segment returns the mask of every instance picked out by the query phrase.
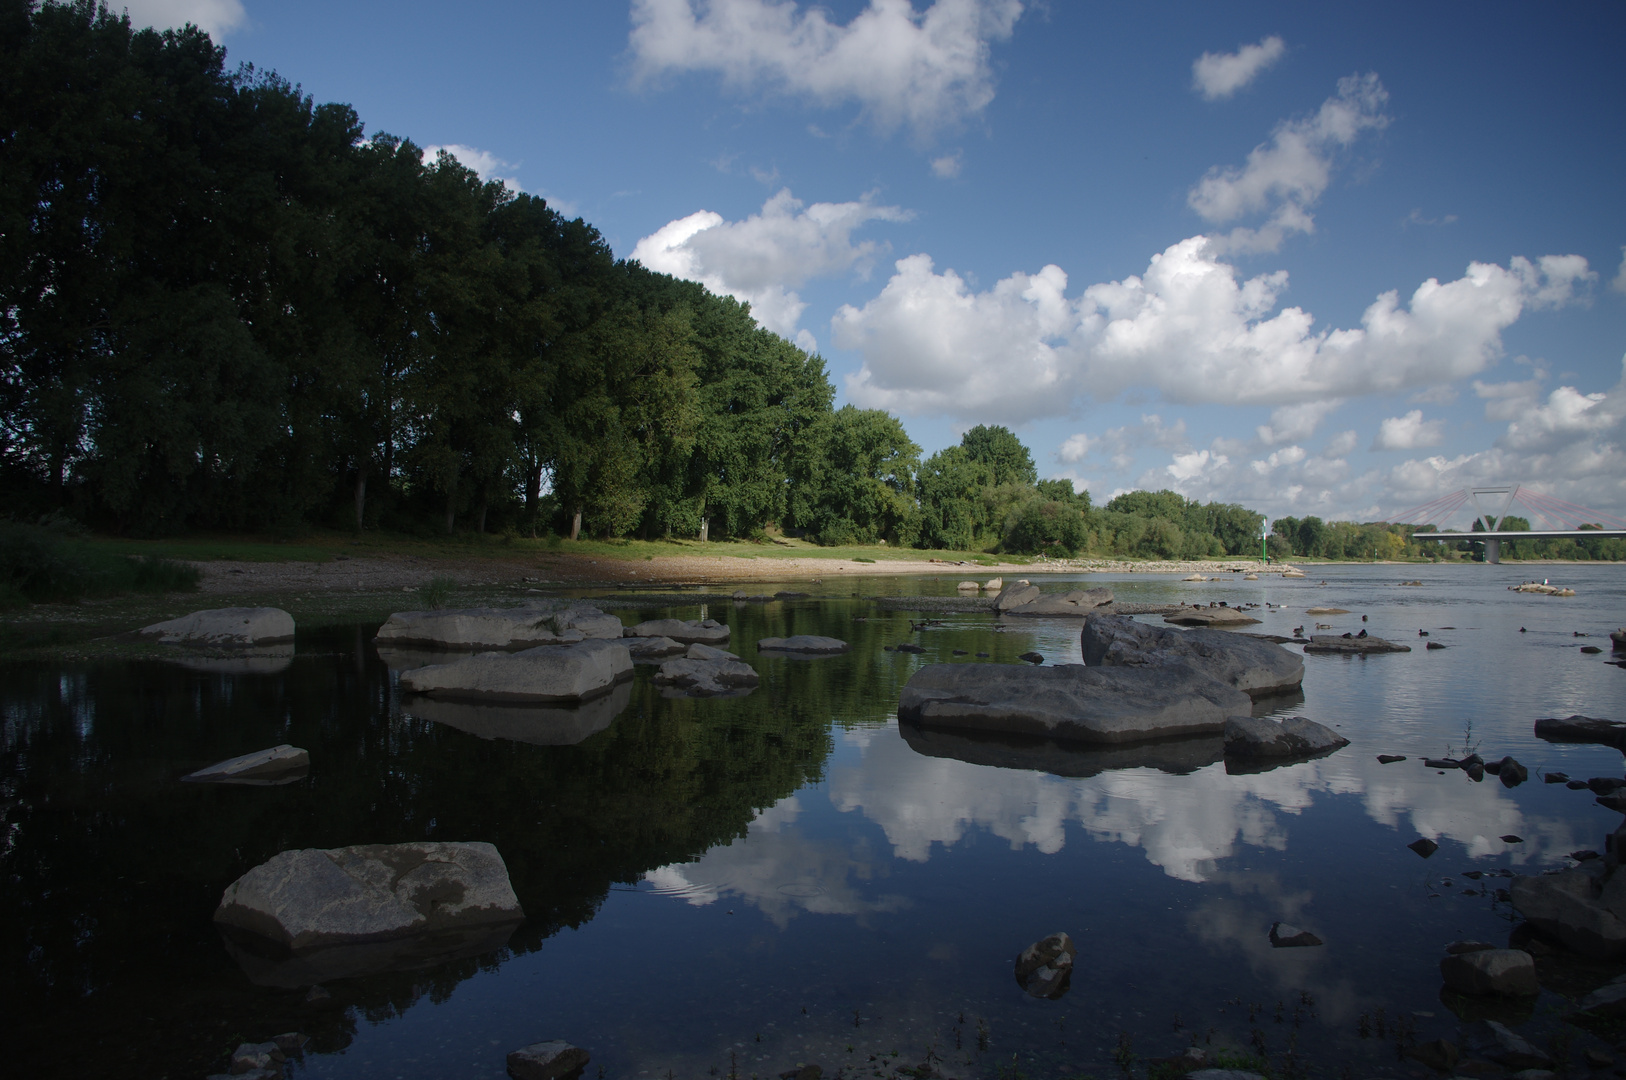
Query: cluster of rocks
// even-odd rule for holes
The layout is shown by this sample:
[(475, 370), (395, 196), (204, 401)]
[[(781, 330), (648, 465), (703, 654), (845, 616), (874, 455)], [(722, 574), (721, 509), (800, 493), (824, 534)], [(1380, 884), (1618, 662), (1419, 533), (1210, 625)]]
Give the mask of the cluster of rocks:
[(747, 693), (759, 684), (759, 676), (755, 669), (741, 660), (737, 654), (699, 643), (689, 645), (682, 657), (663, 661), (652, 680), (664, 689), (685, 696), (729, 696)]
[(994, 601), (994, 610), (998, 615), (1025, 617), (1086, 617), (1100, 608), (1113, 603), (1114, 595), (1110, 589), (1073, 590), (1063, 594), (1046, 594), (1026, 580), (1019, 580), (1001, 589)]
[(1511, 591), (1561, 597), (1572, 597), (1576, 595), (1574, 590), (1566, 587), (1554, 586), (1544, 581), (1542, 582), (1529, 581), (1516, 586), (1507, 587)]
[(1003, 588), (1003, 577), (996, 577), (982, 583), (972, 580), (965, 580), (958, 583), (956, 587), (957, 591), (967, 593), (982, 591), (990, 593), (999, 593)]
[(1281, 762), (1331, 752), (1348, 743), (1329, 728), (1299, 716), (1282, 722), (1252, 717), (1254, 699), (1293, 691), (1301, 685), (1305, 668), (1302, 658), (1271, 642), (1209, 629), (1182, 631), (1137, 622), (1121, 615), (1087, 615), (1080, 635), (1084, 663), (1027, 668), (1010, 665), (932, 664), (913, 673), (900, 696), (898, 716), (905, 724), (932, 731), (1024, 736), (1058, 744), (1113, 745), (1176, 737), (1222, 737), (1224, 755), (1239, 762)]

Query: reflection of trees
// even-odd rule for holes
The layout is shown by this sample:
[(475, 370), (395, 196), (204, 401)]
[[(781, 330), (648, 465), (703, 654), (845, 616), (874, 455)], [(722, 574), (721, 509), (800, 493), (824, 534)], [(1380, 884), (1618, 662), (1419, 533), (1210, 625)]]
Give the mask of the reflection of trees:
[[(491, 841), (502, 854), (528, 918), (508, 947), (529, 952), (562, 927), (592, 918), (613, 882), (634, 882), (648, 869), (688, 860), (745, 832), (755, 812), (818, 778), (828, 751), (828, 694), (813, 691), (839, 673), (798, 668), (746, 698), (726, 701), (664, 700), (640, 677), (626, 713), (578, 746), (537, 746), (480, 738), (393, 710), (388, 676), (361, 631), (302, 637), (303, 654), (285, 676), (233, 679), (156, 663), (105, 663), (70, 672), (41, 665), (0, 670), (0, 777), (4, 781), (0, 908), (5, 993), (29, 1075), (106, 1073), (111, 1060), (138, 1059), (157, 1071), (207, 1073), (233, 1041), (298, 1028), (318, 1034), (318, 1049), (336, 1049), (350, 1040), (341, 1011), (303, 1006), (301, 993), (253, 988), (223, 949), (210, 920), (224, 886), (283, 849), (426, 839)], [(400, 1012), (424, 995), (439, 1001), (470, 975), (503, 959), (496, 954), (445, 963), (430, 970), (368, 977), (334, 987), (335, 998), (374, 1019)], [(308, 748), (313, 764), (309, 780), (280, 789), (179, 785), (174, 778), (200, 765), (282, 741)]]

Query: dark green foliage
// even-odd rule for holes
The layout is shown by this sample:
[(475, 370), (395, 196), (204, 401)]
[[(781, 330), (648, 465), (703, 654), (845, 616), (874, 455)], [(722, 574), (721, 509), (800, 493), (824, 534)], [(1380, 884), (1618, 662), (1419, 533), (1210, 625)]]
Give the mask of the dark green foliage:
[(961, 446), (970, 460), (987, 466), (991, 471), (991, 483), (996, 485), (1010, 483), (1033, 485), (1037, 482), (1037, 472), (1028, 449), (1013, 432), (1002, 426), (977, 425), (962, 436)]
[(152, 593), (195, 590), (201, 574), (195, 567), (164, 559), (123, 556), (104, 552), (54, 528), (0, 523), (0, 607), (13, 607), (32, 602), (59, 602), (131, 592)]

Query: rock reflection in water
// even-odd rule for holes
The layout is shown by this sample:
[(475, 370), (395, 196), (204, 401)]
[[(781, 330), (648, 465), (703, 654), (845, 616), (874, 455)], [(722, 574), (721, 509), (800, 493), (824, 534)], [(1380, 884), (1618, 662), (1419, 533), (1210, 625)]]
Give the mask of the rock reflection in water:
[(546, 705), (485, 704), (445, 700), (414, 695), (403, 703), (402, 709), (405, 714), (451, 727), (485, 739), (500, 739), (540, 746), (564, 746), (575, 745), (606, 729), (626, 710), (632, 699), (632, 684), (624, 682), (617, 685), (610, 693), (577, 706)]
[(276, 675), (285, 672), (293, 663), (296, 649), (292, 643), (239, 650), (224, 655), (197, 655), (175, 654), (166, 658), (171, 663), (191, 671), (212, 674), (237, 675)]
[(259, 986), (287, 989), (299, 989), (336, 980), (425, 969), (451, 961), (493, 953), (505, 947), (521, 920), (508, 923), (420, 935), (392, 940), (339, 945), (310, 950), (291, 951), (273, 942), (225, 927), (220, 928), (223, 945), (251, 982)]
[(1092, 777), (1108, 770), (1150, 768), (1182, 775), (1218, 762), (1223, 756), (1223, 738), (1214, 736), (1098, 746), (1063, 743), (1052, 740), (1008, 738), (973, 733), (935, 730), (900, 722), (898, 731), (908, 746), (926, 757), (950, 758), (972, 764), (1045, 772), (1062, 777)]

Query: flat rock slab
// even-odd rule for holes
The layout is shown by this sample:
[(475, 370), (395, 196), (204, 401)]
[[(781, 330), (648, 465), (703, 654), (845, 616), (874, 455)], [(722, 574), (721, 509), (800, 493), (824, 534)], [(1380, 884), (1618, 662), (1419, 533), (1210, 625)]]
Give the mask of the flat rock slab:
[(285, 851), (249, 871), (226, 888), (213, 921), (295, 950), (370, 942), (515, 922), (524, 919), (501, 856), (490, 843), (419, 842)]
[(1523, 876), (1512, 879), (1510, 890), (1513, 907), (1538, 929), (1560, 940), (1570, 949), (1584, 955), (1614, 958), (1626, 954), (1626, 884), (1626, 875), (1617, 874), (1601, 889), (1592, 873), (1579, 869), (1553, 875)]
[(542, 746), (576, 745), (610, 726), (631, 704), (632, 683), (622, 681), (608, 693), (579, 704), (536, 705), (518, 704), (487, 704), (419, 696), (403, 702), (403, 711), (410, 715), (460, 730), (483, 739), (510, 741)]
[(1090, 615), (1080, 634), (1084, 662), (1092, 667), (1153, 668), (1182, 662), (1254, 698), (1292, 690), (1301, 686), (1305, 670), (1302, 657), (1276, 644), (1222, 630), (1206, 629), (1179, 630), (1142, 623), (1123, 616)]
[(542, 600), (514, 607), (492, 607), (398, 612), (391, 615), (373, 640), (380, 645), (419, 647), (469, 651), (526, 649), (549, 644), (571, 643), (588, 639), (619, 639), (624, 631), (619, 619), (587, 604), (560, 600)]
[(665, 637), (686, 645), (698, 643), (716, 646), (726, 644), (730, 637), (730, 628), (726, 625), (710, 619), (695, 621), (672, 619), (660, 619), (642, 622), (627, 629), (625, 634), (632, 637)]
[(1057, 776), (1081, 778), (1116, 770), (1147, 768), (1182, 776), (1219, 762), (1223, 757), (1223, 741), (1217, 734), (1120, 744), (1088, 745), (1031, 737), (991, 735), (969, 730), (936, 730), (909, 723), (898, 724), (899, 734), (913, 751), (924, 756), (961, 761), (982, 766), (1044, 772)]
[(589, 1052), (561, 1040), (533, 1044), (507, 1054), (507, 1072), (515, 1080), (558, 1080), (584, 1068), (590, 1061)]
[(1348, 609), (1344, 609), (1333, 607), (1313, 607), (1306, 609), (1306, 614), (1315, 615), (1333, 615), (1346, 614), (1350, 613)]
[(271, 607), (231, 607), (198, 611), (178, 618), (150, 625), (136, 632), (139, 636), (156, 640), (163, 644), (236, 648), (294, 641), (295, 622), (289, 612)]
[(1223, 627), (1255, 624), (1261, 621), (1248, 615), (1239, 609), (1228, 607), (1180, 609), (1165, 616), (1163, 621), (1175, 625), (1197, 627)]
[(1119, 743), (1158, 738), (1221, 733), (1227, 716), (1248, 713), (1252, 704), (1247, 695), (1187, 665), (1175, 664), (1157, 668), (1095, 668), (1078, 665), (1031, 667), (1001, 664), (935, 664), (922, 667), (910, 677), (900, 697), (898, 719), (924, 726), (1043, 737), (1078, 743)]
[(1301, 716), (1291, 717), (1279, 722), (1270, 718), (1246, 716), (1233, 716), (1227, 720), (1224, 730), (1225, 756), (1247, 759), (1291, 759), (1308, 758), (1327, 754), (1349, 745), (1349, 741), (1327, 727)]
[(814, 635), (796, 635), (785, 638), (761, 638), (757, 643), (758, 652), (778, 652), (811, 655), (833, 655), (847, 652), (850, 647), (847, 642), (839, 639)]
[(629, 649), (618, 639), (613, 641), (598, 639), (567, 645), (542, 646), (514, 653), (487, 653), (404, 672), (399, 676), (402, 690), (445, 699), (484, 702), (537, 703), (584, 701), (609, 692), (619, 682), (632, 678), (633, 665)]
[(1626, 751), (1626, 723), (1575, 715), (1565, 718), (1548, 718), (1535, 721), (1534, 732), (1537, 737), (1550, 742), (1599, 744), (1609, 746)]
[(1114, 603), (1114, 595), (1110, 589), (1074, 590), (1065, 594), (1042, 594), (1028, 602), (1000, 610), (1004, 615), (1027, 617), (1066, 617), (1081, 618), (1086, 617), (1100, 607)]
[(271, 748), (257, 751), (222, 761), (182, 777), (183, 781), (263, 786), (291, 783), (303, 778), (309, 770), (310, 760), (307, 750), (286, 744), (282, 744)]
[(1323, 635), (1312, 635), (1309, 644), (1303, 647), (1305, 653), (1352, 654), (1369, 654), (1407, 652), (1413, 651), (1409, 646), (1393, 643), (1381, 638), (1370, 636), (1364, 638), (1353, 636)]

